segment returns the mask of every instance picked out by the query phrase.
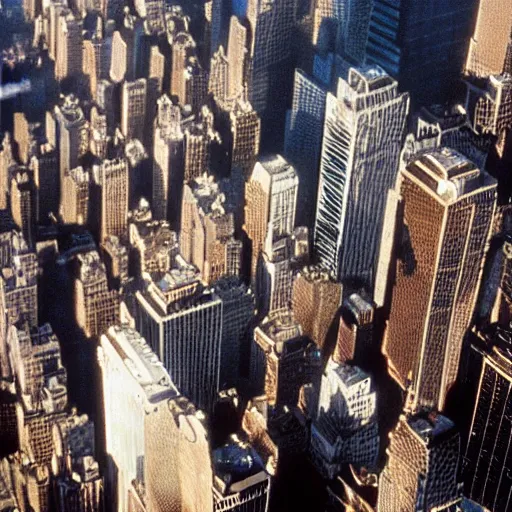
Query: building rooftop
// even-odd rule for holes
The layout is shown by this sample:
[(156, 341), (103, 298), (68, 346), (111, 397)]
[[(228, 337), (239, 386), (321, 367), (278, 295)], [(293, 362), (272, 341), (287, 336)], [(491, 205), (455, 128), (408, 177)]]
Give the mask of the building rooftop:
[(450, 148), (444, 148), (434, 149), (422, 157), (422, 161), (426, 163), (428, 167), (441, 177), (445, 179), (452, 179), (463, 174), (479, 172), (475, 165), (464, 156), (458, 152)]
[(136, 330), (126, 326), (111, 326), (107, 332), (106, 337), (119, 354), (127, 368), (140, 385), (144, 392), (148, 401), (154, 403), (167, 399), (174, 398), (179, 394), (163, 364), (147, 343)]
[(409, 418), (408, 422), (411, 428), (425, 441), (430, 441), (437, 438), (443, 434), (455, 429), (455, 424), (448, 418), (436, 412), (432, 411), (427, 413), (420, 413)]
[(368, 93), (374, 90), (397, 83), (394, 79), (388, 75), (384, 69), (377, 65), (366, 65), (356, 68), (350, 68), (349, 73), (348, 82), (353, 89), (360, 93)]
[(277, 154), (272, 155), (266, 155), (259, 158), (258, 163), (271, 175), (277, 175), (283, 173), (291, 173), (296, 174), (295, 170), (291, 164), (281, 155)]
[(148, 158), (148, 155), (142, 143), (137, 139), (132, 139), (126, 144), (125, 149), (125, 155), (131, 167), (135, 167), (142, 161)]
[(275, 343), (284, 342), (302, 335), (302, 328), (293, 315), (292, 311), (288, 310), (284, 310), (273, 313), (261, 322), (258, 327)]
[(338, 364), (331, 361), (329, 364), (334, 371), (338, 376), (346, 387), (349, 388), (358, 384), (370, 378), (370, 375), (364, 371), (359, 367), (346, 364)]
[(225, 210), (224, 205), (226, 197), (220, 190), (219, 185), (215, 180), (213, 176), (204, 174), (192, 181), (189, 185), (195, 199), (200, 209), (203, 211), (204, 215), (212, 215), (213, 217), (217, 217), (225, 215)]
[(72, 94), (64, 96), (61, 104), (55, 107), (56, 111), (67, 124), (72, 125), (80, 123), (86, 120), (78, 98)]
[(77, 183), (89, 183), (89, 181), (90, 177), (89, 172), (84, 170), (83, 167), (80, 166), (74, 169), (73, 169), (69, 172), (69, 176)]
[(79, 267), (78, 278), (82, 281), (93, 281), (95, 280), (106, 279), (106, 268), (97, 251), (96, 250), (77, 254), (76, 258), (79, 263)]

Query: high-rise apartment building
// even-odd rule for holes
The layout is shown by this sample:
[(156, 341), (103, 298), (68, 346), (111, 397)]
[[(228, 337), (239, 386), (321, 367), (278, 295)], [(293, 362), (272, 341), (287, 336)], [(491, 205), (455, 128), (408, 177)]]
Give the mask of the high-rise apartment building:
[(156, 35), (164, 33), (166, 29), (165, 18), (165, 5), (163, 0), (136, 0), (134, 3), (136, 11), (141, 18), (145, 20), (146, 28), (149, 33)]
[(13, 148), (11, 135), (7, 132), (5, 132), (2, 142), (2, 149), (0, 153), (0, 209), (7, 209), (10, 190), (10, 182), (11, 170), (16, 164), (13, 154)]
[(292, 309), (295, 317), (302, 327), (304, 334), (312, 339), (320, 349), (323, 349), (328, 332), (331, 327), (340, 304), (342, 288), (340, 284), (335, 281), (333, 276), (320, 267), (309, 266), (302, 269), (297, 275), (293, 283), (292, 298)]
[(457, 471), (460, 453), (460, 437), (453, 422), (444, 416), (435, 412), (426, 411), (415, 415), (403, 414), (394, 430), (390, 435), (390, 444), (387, 449), (388, 459), (379, 479), (378, 508), (379, 512), (413, 511), (420, 510), (449, 510), (449, 506), (454, 507), (460, 500), (460, 493), (457, 478)]
[(37, 122), (29, 122), (25, 114), (21, 112), (16, 112), (14, 115), (14, 124), (13, 137), (18, 146), (18, 156), (22, 164), (28, 164), (32, 156), (37, 154), (43, 136), (41, 123)]
[(377, 64), (399, 82), (400, 90), (410, 92), (413, 103), (428, 105), (433, 103), (442, 102), (453, 95), (463, 70), (470, 38), (473, 29), (476, 0), (455, 0), (448, 2), (441, 0), (429, 0), (427, 3), (415, 0), (374, 0), (368, 39), (366, 60), (367, 64)]
[(62, 184), (62, 191), (60, 207), (60, 214), (63, 222), (67, 224), (72, 224), (87, 225), (89, 217), (89, 205), (90, 177), (88, 172), (84, 171), (82, 167), (78, 167), (65, 174)]
[(69, 77), (75, 77), (81, 74), (82, 70), (82, 52), (83, 48), (82, 33), (82, 22), (76, 19), (71, 10), (66, 9), (60, 13), (58, 20), (57, 31), (57, 43), (55, 65), (55, 75), (58, 80), (62, 80)]
[(195, 265), (201, 274), (204, 281), (210, 283), (214, 282), (223, 276), (240, 275), (242, 243), (234, 238), (234, 214), (228, 210), (229, 206), (225, 204), (225, 199), (213, 177), (205, 174), (203, 176), (192, 181), (185, 185), (183, 194), (181, 220), (180, 239), (180, 249), (185, 260)]
[[(128, 327), (111, 326), (101, 337), (98, 355), (101, 370), (105, 420), (105, 447), (107, 455), (107, 479), (110, 489), (107, 500), (117, 510), (121, 512), (127, 510), (128, 493), (132, 480), (137, 478), (142, 479), (149, 489), (152, 485), (150, 478), (158, 475), (146, 475), (144, 471), (145, 458), (151, 455), (146, 453), (146, 446), (156, 446), (157, 439), (148, 437), (145, 424), (154, 420), (146, 420), (146, 415), (157, 415), (160, 408), (168, 409), (168, 400), (175, 398), (178, 393), (167, 372), (162, 366), (158, 358), (138, 332)], [(160, 430), (167, 426), (160, 423)], [(167, 457), (172, 457), (174, 453), (168, 453)]]
[(183, 148), (184, 154), (184, 178), (185, 182), (198, 178), (208, 171), (209, 155), (209, 151), (210, 147), (206, 128), (203, 123), (193, 123), (184, 130)]
[(168, 96), (164, 95), (158, 101), (158, 112), (155, 121), (153, 155), (154, 159), (153, 170), (153, 199), (152, 203), (155, 219), (170, 220), (172, 227), (178, 228), (178, 221), (180, 213), (184, 176), (184, 161), (183, 140), (184, 136), (181, 126), (181, 114), (180, 107), (172, 103)]
[(75, 280), (74, 295), (76, 322), (88, 338), (98, 336), (109, 327), (117, 322), (119, 317), (119, 296), (117, 290), (109, 290), (106, 269), (97, 252), (93, 251), (77, 255), (78, 268)]
[(129, 194), (129, 174), (128, 161), (124, 158), (120, 158), (113, 160), (104, 160), (101, 164), (99, 169), (101, 184), (101, 238), (103, 242), (107, 237), (112, 235), (123, 239), (127, 237), (128, 206)]
[[(78, 99), (73, 95), (66, 95), (60, 105), (55, 106), (54, 113), (57, 144), (60, 160), (59, 166), (60, 172), (60, 183), (62, 183), (66, 174), (72, 169), (76, 168), (79, 163), (79, 157), (83, 155), (88, 149), (88, 136), (85, 116)], [(47, 122), (51, 122), (50, 117)], [(52, 142), (49, 137), (50, 144)]]
[[(314, 236), (314, 247), (320, 263), (340, 280), (359, 280), (373, 291), (381, 235), (384, 218), (387, 191), (395, 186), (399, 169), (399, 161), (409, 104), (408, 94), (399, 94), (397, 82), (379, 67), (350, 68), (348, 80), (339, 79), (337, 95), (328, 94), (327, 98), (321, 158), (316, 220)], [(371, 151), (365, 149), (371, 146)]]
[(212, 94), (217, 104), (224, 105), (228, 98), (229, 76), (229, 63), (223, 47), (221, 45), (218, 50), (214, 54), (211, 59), (209, 80), (208, 85), (208, 92)]
[(11, 214), (14, 221), (22, 233), (28, 245), (33, 246), (35, 242), (36, 208), (37, 201), (36, 196), (36, 191), (32, 173), (28, 170), (20, 169), (13, 174), (11, 181), (10, 201), (11, 205)]
[(143, 140), (144, 134), (146, 110), (147, 92), (147, 82), (145, 78), (141, 78), (132, 82), (124, 82), (122, 88), (121, 111), (121, 131), (127, 140), (134, 139)]
[(480, 77), (485, 77), (492, 75), (501, 74), (504, 70), (506, 54), (512, 29), (512, 7), (507, 0), (481, 0), (479, 3), (475, 29), (470, 42), (465, 71), (468, 74)]
[(204, 289), (195, 270), (182, 263), (182, 267), (176, 267), (163, 274), (155, 274), (147, 280), (145, 290), (136, 292), (135, 319), (137, 328), (160, 358), (179, 391), (200, 407), (211, 411), (219, 386), (219, 377), (222, 335), (222, 301), (212, 290)]
[(255, 282), (258, 263), (261, 253), (267, 247), (271, 248), (274, 242), (293, 233), (295, 225), (295, 215), (297, 202), (298, 178), (295, 170), (281, 155), (273, 155), (260, 159), (255, 165), (250, 180), (246, 183), (245, 200), (245, 219), (244, 230), (252, 243), (251, 266), (251, 279)]
[(284, 154), (296, 168), (299, 176), (299, 194), (301, 198), (301, 207), (298, 212), (298, 223), (313, 228), (318, 187), (319, 163), (324, 122), (326, 97), (327, 93), (324, 87), (300, 69), (295, 70), (292, 107), (287, 114), (287, 119)]
[(481, 276), (483, 260), (487, 247), (496, 200), (496, 181), (454, 150), (444, 148), (432, 151), (412, 162), (402, 174), (400, 192), (404, 203), (403, 224), (389, 322), (384, 347), (393, 376), (405, 388), (412, 379), (415, 406), (425, 406), (443, 410), (447, 394), (456, 380), (463, 337), (471, 321)]
[(512, 402), (509, 397), (512, 390), (512, 333), (509, 329), (497, 326), (487, 339), (487, 349), (483, 356), (483, 363), (480, 375), (473, 375), (472, 379), (478, 379), (478, 389), (467, 447), (464, 459), (463, 475), (465, 483), (465, 495), (480, 504), (496, 512), (504, 512), (510, 509), (512, 502), (510, 490), (512, 486), (512, 451), (510, 447), (510, 419), (512, 412)]

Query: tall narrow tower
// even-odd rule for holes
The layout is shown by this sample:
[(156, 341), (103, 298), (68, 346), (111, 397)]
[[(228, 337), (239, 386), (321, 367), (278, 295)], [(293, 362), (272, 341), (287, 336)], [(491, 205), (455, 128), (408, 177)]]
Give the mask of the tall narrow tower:
[(400, 189), (404, 204), (404, 216), (397, 268), (387, 335), (384, 344), (384, 351), (388, 358), (392, 374), (404, 388), (412, 380), (415, 406), (425, 406), (443, 410), (447, 394), (456, 379), (463, 337), (471, 321), (481, 276), (483, 260), (487, 247), (496, 200), (496, 181), (457, 152), (447, 149), (438, 149), (424, 155), (409, 164), (403, 175)]

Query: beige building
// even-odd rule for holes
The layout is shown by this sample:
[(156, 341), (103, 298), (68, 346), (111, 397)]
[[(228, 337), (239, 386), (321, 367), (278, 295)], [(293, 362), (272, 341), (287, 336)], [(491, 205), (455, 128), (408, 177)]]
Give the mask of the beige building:
[(242, 243), (234, 239), (234, 214), (225, 210), (225, 196), (220, 192), (218, 184), (210, 177), (205, 174), (185, 185), (183, 194), (180, 237), (180, 246), (183, 257), (198, 268), (205, 282), (211, 283), (226, 275), (238, 275), (240, 272)]
[(427, 406), (443, 411), (447, 394), (454, 383), (457, 375), (463, 338), (471, 322), (481, 278), (484, 257), (488, 247), (491, 225), (496, 203), (496, 181), (454, 150), (444, 148), (429, 152), (410, 163), (402, 174), (400, 191), (404, 204), (403, 222), (396, 273), (387, 332), (383, 347), (392, 375), (404, 389), (412, 382), (415, 407)]
[(339, 307), (341, 298), (342, 286), (334, 280), (334, 277), (325, 270), (315, 267), (304, 267), (294, 279), (292, 297), (292, 309), (295, 317), (302, 327), (304, 334), (308, 336), (316, 343), (319, 348), (323, 348), (329, 330)]
[(36, 211), (35, 207), (37, 202), (36, 197), (36, 192), (32, 173), (28, 170), (24, 170), (20, 168), (14, 174), (11, 180), (11, 190), (10, 194), (11, 200), (11, 214), (15, 223), (21, 231), (28, 245), (31, 246), (35, 243), (35, 233)]
[(77, 20), (74, 16), (71, 11), (66, 9), (60, 13), (58, 18), (57, 33), (57, 42), (55, 68), (55, 75), (58, 80), (62, 80), (68, 77), (78, 76), (82, 71), (82, 51), (83, 47), (82, 34), (82, 22)]
[(74, 294), (75, 300), (75, 312), (77, 324), (84, 332), (87, 337), (94, 337), (100, 335), (110, 326), (118, 322), (119, 312), (119, 296), (117, 291), (108, 289), (106, 269), (97, 252), (92, 251), (77, 255), (78, 270), (75, 280)]
[(69, 224), (78, 224), (83, 225), (87, 224), (89, 216), (89, 200), (90, 180), (89, 173), (81, 167), (77, 167), (69, 172), (64, 178), (62, 186), (62, 190), (60, 208), (60, 214), (64, 223)]
[(229, 65), (228, 98), (236, 98), (242, 94), (246, 83), (248, 52), (247, 45), (248, 38), (247, 29), (236, 16), (232, 16), (230, 22), (227, 53), (227, 58)]
[(114, 160), (104, 160), (99, 168), (101, 188), (101, 238), (103, 242), (107, 237), (113, 235), (122, 239), (127, 237), (128, 206), (129, 194), (129, 169), (127, 160), (124, 158), (118, 158)]
[(512, 3), (508, 0), (481, 0), (479, 4), (475, 30), (471, 40), (466, 65), (466, 73), (480, 77), (486, 77), (492, 74), (501, 74), (504, 70), (506, 54), (512, 28)]

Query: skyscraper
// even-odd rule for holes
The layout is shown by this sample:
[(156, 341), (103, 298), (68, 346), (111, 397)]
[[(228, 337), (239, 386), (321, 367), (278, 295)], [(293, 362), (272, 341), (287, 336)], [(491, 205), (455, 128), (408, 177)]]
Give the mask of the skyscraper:
[(128, 163), (125, 158), (119, 158), (114, 160), (104, 160), (101, 165), (99, 170), (101, 182), (101, 237), (102, 241), (111, 235), (123, 238), (127, 238), (127, 225), (129, 190), (129, 174)]
[(500, 74), (504, 71), (505, 59), (512, 28), (512, 7), (507, 0), (480, 0), (478, 8), (478, 12), (475, 29), (470, 42), (466, 65), (466, 73), (480, 77), (485, 77), (495, 74)]
[(180, 239), (180, 246), (183, 257), (198, 268), (204, 281), (211, 283), (224, 276), (240, 275), (242, 243), (234, 239), (234, 218), (233, 213), (229, 211), (229, 205), (225, 205), (225, 199), (213, 177), (205, 175), (192, 181), (185, 185), (182, 204)]
[(400, 189), (404, 204), (404, 217), (388, 329), (384, 346), (392, 374), (403, 388), (412, 379), (415, 406), (425, 406), (443, 410), (447, 394), (456, 380), (463, 337), (470, 323), (480, 282), (483, 260), (487, 246), (496, 199), (496, 181), (454, 150), (438, 149), (424, 155), (411, 163), (403, 173)]
[(189, 266), (184, 265), (172, 269), (164, 274), (153, 274), (152, 278), (146, 275), (145, 290), (136, 292), (135, 319), (137, 328), (161, 360), (179, 391), (194, 403), (208, 411), (213, 407), (214, 400), (219, 388), (219, 379), (222, 333), (222, 301), (212, 290), (204, 289), (195, 270)]
[(280, 154), (261, 158), (255, 165), (250, 179), (246, 184), (246, 197), (244, 230), (252, 243), (251, 266), (251, 279), (255, 281), (258, 262), (261, 252), (268, 246), (272, 247), (273, 242), (292, 234), (295, 226), (295, 216), (297, 200), (298, 178), (295, 170)]
[[(77, 167), (79, 157), (83, 155), (88, 149), (88, 137), (85, 117), (79, 101), (74, 95), (66, 95), (60, 105), (55, 106), (54, 114), (57, 134), (56, 135), (60, 160), (59, 166), (60, 170), (60, 183), (62, 183), (67, 172)], [(48, 130), (48, 120), (47, 122), (47, 132)], [(53, 141), (49, 140), (50, 144)]]
[[(105, 445), (107, 456), (107, 472), (110, 491), (107, 499), (116, 511), (125, 511), (128, 498), (128, 490), (133, 479), (141, 478), (149, 489), (154, 483), (149, 479), (158, 475), (144, 475), (144, 463), (146, 455), (146, 447), (156, 445), (156, 439), (148, 435), (145, 425), (153, 420), (146, 420), (147, 415), (157, 415), (160, 408), (167, 409), (169, 400), (175, 398), (178, 393), (167, 372), (162, 366), (158, 358), (137, 331), (127, 327), (111, 326), (101, 339), (97, 354), (101, 369), (104, 403), (105, 427)], [(165, 424), (160, 424), (160, 428), (164, 428)], [(171, 452), (168, 457), (175, 456)]]
[(228, 88), (227, 92), (229, 98), (237, 98), (243, 91), (246, 83), (248, 60), (248, 50), (247, 46), (248, 38), (247, 29), (236, 16), (232, 16), (230, 21), (227, 54), (227, 58), (229, 66)]
[(11, 190), (10, 194), (11, 202), (11, 213), (14, 221), (22, 233), (28, 245), (33, 246), (35, 242), (36, 206), (37, 201), (36, 196), (36, 192), (32, 173), (27, 170), (20, 169), (15, 172), (11, 180)]
[(76, 19), (70, 10), (64, 10), (58, 18), (59, 22), (57, 28), (57, 43), (55, 67), (55, 77), (59, 80), (69, 77), (75, 77), (82, 72), (82, 22)]
[(181, 206), (184, 176), (184, 169), (183, 132), (181, 126), (181, 114), (180, 107), (173, 104), (167, 95), (163, 95), (158, 101), (158, 110), (155, 122), (153, 155), (154, 159), (153, 170), (153, 187), (152, 202), (155, 219), (170, 220), (172, 227), (177, 229)]
[(133, 138), (143, 140), (145, 123), (147, 94), (147, 84), (146, 79), (141, 78), (132, 82), (124, 82), (122, 88), (121, 113), (121, 130), (126, 139), (129, 140)]
[(334, 51), (356, 66), (364, 63), (371, 13), (373, 4), (371, 0), (354, 1), (346, 0), (316, 0), (314, 4), (313, 19), (313, 42), (324, 51), (329, 50)]
[(327, 364), (320, 381), (304, 388), (306, 414), (312, 421), (309, 454), (315, 466), (324, 477), (331, 479), (340, 472), (343, 463), (350, 464), (359, 469), (364, 467), (371, 471), (375, 470), (379, 448), (379, 442), (377, 418), (377, 404), (375, 386), (370, 376), (359, 368), (345, 364), (339, 364), (330, 359)]
[(326, 96), (327, 92), (324, 87), (300, 69), (295, 69), (292, 109), (288, 111), (286, 129), (284, 154), (296, 168), (299, 176), (299, 194), (301, 198), (301, 207), (298, 212), (298, 222), (311, 228), (313, 228), (316, 203), (316, 196), (318, 189), (319, 163), (324, 122)]
[(460, 437), (453, 422), (441, 414), (426, 411), (415, 415), (403, 414), (390, 437), (390, 444), (387, 450), (388, 460), (379, 480), (378, 511), (387, 512), (425, 510), (444, 510), (460, 501), (460, 495), (457, 477), (457, 471), (460, 452)]
[(351, 68), (347, 81), (339, 79), (337, 95), (328, 94), (327, 99), (320, 169), (316, 222), (314, 236), (314, 247), (321, 265), (343, 280), (354, 279), (361, 281), (373, 292), (380, 238), (383, 224), (387, 191), (395, 186), (399, 169), (399, 161), (409, 103), (408, 95), (398, 93), (398, 83), (378, 67), (364, 67), (359, 69)]
[(50, 213), (57, 214), (59, 208), (60, 190), (61, 184), (59, 181), (59, 170), (57, 154), (54, 147), (48, 143), (45, 143), (40, 146), (38, 155), (31, 158), (29, 166), (33, 173), (34, 177), (34, 182), (37, 189), (37, 195), (36, 214), (37, 222), (41, 224), (48, 224)]
[(60, 214), (64, 223), (86, 225), (89, 218), (89, 196), (90, 180), (89, 173), (84, 171), (82, 167), (77, 167), (66, 174), (62, 183), (62, 194), (60, 206)]
[(446, 100), (455, 93), (457, 83), (463, 70), (472, 29), (476, 4), (476, 0), (455, 0), (448, 2), (441, 0), (429, 0), (427, 3), (415, 0), (375, 0), (371, 17), (367, 48), (366, 63), (377, 64), (398, 81), (401, 91), (409, 91), (413, 102), (426, 105)]
[(302, 269), (297, 275), (293, 283), (292, 300), (292, 307), (294, 315), (304, 330), (304, 334), (310, 337), (321, 350), (324, 346), (327, 335), (340, 304), (342, 288), (340, 284), (335, 282), (332, 275), (321, 268), (310, 266)]
[(222, 338), (220, 372), (220, 389), (228, 389), (232, 387), (239, 387), (243, 363), (247, 361), (250, 351), (251, 334), (250, 323), (255, 313), (255, 299), (252, 290), (237, 278), (232, 276), (222, 278), (213, 284), (215, 291), (222, 301)]
[(510, 509), (512, 502), (510, 490), (512, 486), (512, 451), (510, 447), (511, 424), (508, 420), (512, 413), (512, 402), (509, 397), (512, 390), (512, 334), (510, 329), (495, 325), (486, 340), (488, 349), (483, 355), (483, 363), (481, 374), (471, 376), (474, 380), (479, 379), (478, 390), (464, 462), (463, 473), (466, 495), (475, 501), (495, 512), (504, 512)]
[(75, 279), (74, 295), (76, 322), (88, 338), (101, 335), (106, 329), (117, 322), (119, 317), (119, 296), (117, 290), (109, 290), (106, 269), (97, 252), (93, 251), (77, 255), (78, 268)]

